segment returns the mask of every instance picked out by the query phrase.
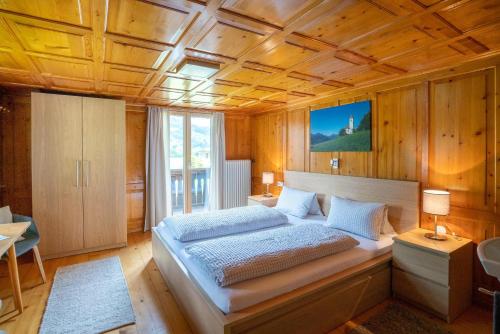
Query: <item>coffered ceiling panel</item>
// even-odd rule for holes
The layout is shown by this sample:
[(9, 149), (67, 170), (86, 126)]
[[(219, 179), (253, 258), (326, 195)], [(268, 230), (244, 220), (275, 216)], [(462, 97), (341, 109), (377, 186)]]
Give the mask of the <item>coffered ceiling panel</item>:
[(59, 55), (71, 57), (86, 58), (92, 57), (92, 50), (90, 38), (87, 33), (73, 29), (58, 30), (54, 28), (61, 28), (60, 26), (52, 28), (47, 26), (38, 26), (28, 23), (14, 21), (9, 23), (19, 39), (26, 50), (49, 54)]
[(338, 75), (334, 75), (333, 78), (349, 84), (355, 85), (361, 82), (369, 82), (375, 80), (380, 79), (388, 75), (387, 74), (379, 71), (373, 70), (368, 68), (360, 71), (361, 72), (347, 73), (339, 73)]
[(1, 21), (0, 22), (0, 47), (5, 47), (10, 49), (12, 46), (16, 46), (16, 40), (12, 38), (12, 34), (8, 31), (8, 27)]
[(265, 83), (272, 87), (290, 91), (304, 89), (304, 87), (308, 87), (312, 84), (311, 83), (310, 81), (288, 76), (286, 76), (276, 80), (268, 81)]
[(277, 93), (276, 91), (259, 89), (259, 87), (255, 87), (257, 88), (244, 94), (241, 95), (248, 98), (261, 99), (266, 98), (272, 95)]
[(483, 31), (475, 33), (472, 33), (471, 36), (472, 37), (479, 42), (486, 46), (491, 50), (500, 49), (500, 23), (495, 25), (494, 25)]
[(391, 20), (395, 19), (395, 15), (367, 1), (340, 2), (338, 7), (332, 11), (331, 15), (325, 15), (320, 20), (305, 24), (303, 28), (298, 31), (301, 33), (337, 45), (387, 24)]
[(305, 60), (318, 52), (318, 50), (303, 47), (286, 42), (281, 44), (280, 44), (274, 48), (258, 57), (253, 58), (251, 60), (265, 65), (287, 69), (296, 64)]
[(110, 93), (122, 96), (137, 96), (143, 88), (141, 86), (137, 86), (118, 84), (113, 84), (109, 83), (107, 86), (107, 91)]
[(0, 67), (2, 67), (14, 69), (21, 69), (23, 68), (16, 60), (11, 52), (12, 51), (6, 51), (0, 50)]
[(242, 97), (236, 96), (234, 97), (222, 100), (221, 103), (222, 105), (226, 105), (235, 107), (239, 107), (251, 104), (256, 102), (257, 100), (258, 99), (253, 99)]
[(184, 78), (169, 76), (165, 76), (161, 83), (160, 84), (161, 87), (180, 90), (189, 91), (193, 89), (198, 86), (201, 82), (200, 80), (196, 80)]
[(108, 81), (120, 83), (126, 83), (139, 85), (143, 85), (147, 83), (151, 77), (153, 73), (152, 71), (137, 68), (121, 66), (117, 65), (106, 64), (104, 69), (105, 69), (104, 79)]
[(215, 82), (215, 83), (204, 89), (203, 88), (203, 92), (226, 95), (227, 94), (232, 94), (241, 89), (241, 88), (246, 86), (247, 85), (237, 83), (227, 84)]
[(479, 26), (498, 22), (500, 19), (500, 2), (497, 0), (483, 0), (481, 1), (465, 1), (455, 6), (451, 6), (451, 8), (439, 12), (439, 15), (464, 32)]
[(193, 18), (187, 11), (176, 9), (163, 5), (147, 1), (135, 0), (109, 0), (108, 23), (107, 31), (138, 38), (148, 40), (171, 44), (176, 44), (191, 22)]
[(320, 84), (318, 85), (313, 87), (312, 92), (315, 94), (323, 94), (328, 92), (332, 92), (339, 89), (341, 87), (324, 84)]
[(89, 26), (91, 25), (90, 0), (4, 0), (0, 2), (0, 9), (2, 9), (24, 15), (28, 15), (76, 25)]
[(234, 71), (224, 77), (225, 80), (229, 80), (239, 82), (252, 84), (260, 81), (270, 77), (272, 73), (264, 71), (256, 70), (245, 68), (241, 68)]
[[(467, 62), (500, 56), (500, 2), (494, 0), (258, 0), (0, 0), (0, 84), (29, 86), (91, 94), (122, 96), (133, 102), (247, 112), (255, 112), (311, 103), (330, 93), (339, 94), (348, 90), (455, 66)], [(189, 59), (190, 72), (183, 64)], [(209, 71), (213, 74), (204, 76), (199, 75)]]
[(31, 74), (27, 73), (16, 73), (4, 71), (0, 71), (0, 82), (5, 83), (15, 83), (24, 85), (28, 85), (38, 87), (42, 86), (40, 84), (40, 83), (35, 80)]
[(313, 76), (324, 78), (331, 76), (337, 72), (351, 69), (356, 67), (357, 65), (342, 60), (329, 55), (328, 57), (324, 57), (304, 64), (297, 67), (297, 71), (303, 73)]
[(287, 21), (288, 21), (296, 15), (301, 12), (313, 2), (312, 0), (307, 1), (301, 0), (289, 0), (285, 1), (281, 0), (231, 0), (225, 2), (222, 8), (243, 15), (272, 24), (276, 26), (283, 27)]
[(220, 22), (215, 22), (193, 47), (194, 49), (233, 58), (237, 58), (239, 56), (245, 51), (263, 41), (265, 37), (263, 34), (241, 28)]
[(366, 40), (362, 43), (356, 45), (353, 49), (365, 55), (379, 60), (392, 55), (396, 52), (400, 53), (411, 50), (424, 45), (428, 44), (434, 40), (433, 38), (423, 31), (414, 26), (408, 26), (401, 29), (382, 33), (376, 36), (377, 43), (374, 43), (370, 40)]
[(463, 58), (463, 55), (456, 50), (447, 45), (426, 49), (407, 55), (388, 61), (392, 65), (411, 71), (423, 70), (435, 67), (443, 66), (447, 64), (459, 61)]
[(167, 56), (169, 51), (165, 49), (141, 46), (113, 40), (107, 37), (105, 45), (105, 61), (109, 63), (127, 65), (143, 68), (152, 69), (157, 69), (163, 62)]
[(186, 101), (189, 101), (201, 103), (213, 103), (219, 100), (223, 97), (222, 95), (208, 94), (203, 93), (199, 93), (188, 97), (187, 96)]
[(304, 99), (304, 96), (302, 96), (296, 95), (290, 92), (291, 93), (278, 93), (274, 95), (268, 99), (264, 99), (263, 101), (267, 101), (271, 103), (275, 102), (279, 105), (281, 103), (293, 102), (299, 100)]
[(94, 89), (94, 83), (91, 81), (87, 81), (71, 79), (57, 77), (51, 76), (50, 78), (46, 78), (46, 80), (49, 80), (55, 88), (66, 90), (75, 90), (77, 91)]
[(186, 92), (180, 91), (171, 90), (163, 89), (156, 89), (152, 91), (152, 92), (149, 96), (153, 98), (159, 99), (172, 100), (176, 100), (182, 97), (185, 93)]
[(42, 74), (47, 75), (54, 75), (61, 76), (69, 78), (73, 77), (80, 78), (93, 78), (93, 67), (91, 62), (74, 59), (58, 58), (53, 58), (36, 56), (32, 56), (32, 59), (39, 70)]

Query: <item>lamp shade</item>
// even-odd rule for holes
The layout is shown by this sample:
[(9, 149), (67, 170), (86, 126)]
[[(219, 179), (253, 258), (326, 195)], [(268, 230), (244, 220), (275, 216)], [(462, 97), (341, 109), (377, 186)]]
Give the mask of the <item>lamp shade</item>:
[(274, 182), (274, 173), (272, 172), (263, 172), (262, 179), (262, 183), (265, 184), (273, 184)]
[(437, 215), (448, 215), (450, 206), (450, 193), (446, 191), (440, 190), (433, 190), (429, 189), (423, 191), (423, 211), (430, 214)]

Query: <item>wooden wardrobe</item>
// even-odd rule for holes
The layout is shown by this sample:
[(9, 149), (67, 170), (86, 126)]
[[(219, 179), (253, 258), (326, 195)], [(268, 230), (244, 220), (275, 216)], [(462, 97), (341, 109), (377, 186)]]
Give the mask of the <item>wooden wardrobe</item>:
[(125, 185), (125, 101), (77, 96), (38, 93), (32, 93), (31, 135), (32, 139), (32, 183), (33, 215), (41, 236), (40, 251), (45, 258), (50, 258), (108, 248), (125, 246), (127, 238), (126, 229)]

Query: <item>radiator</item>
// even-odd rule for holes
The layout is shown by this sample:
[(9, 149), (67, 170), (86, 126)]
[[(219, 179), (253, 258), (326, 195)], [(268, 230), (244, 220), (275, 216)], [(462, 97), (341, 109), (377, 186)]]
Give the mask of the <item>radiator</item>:
[(224, 175), (224, 208), (229, 208), (245, 206), (247, 205), (247, 199), (251, 192), (251, 160), (228, 160), (225, 162)]

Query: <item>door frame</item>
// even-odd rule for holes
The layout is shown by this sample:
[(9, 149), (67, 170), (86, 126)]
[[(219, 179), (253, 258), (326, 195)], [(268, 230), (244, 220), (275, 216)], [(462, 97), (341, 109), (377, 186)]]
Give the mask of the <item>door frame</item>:
[[(198, 117), (211, 119), (212, 113), (206, 113), (182, 111), (169, 111), (169, 118), (171, 115), (178, 116), (183, 116), (183, 171), (182, 175), (183, 179), (184, 207), (184, 213), (192, 213), (192, 195), (191, 191), (192, 187), (192, 178), (191, 155), (191, 117)], [(170, 118), (169, 121), (168, 138), (170, 138)], [(209, 131), (212, 131), (211, 127)], [(170, 155), (168, 158), (170, 159)]]

